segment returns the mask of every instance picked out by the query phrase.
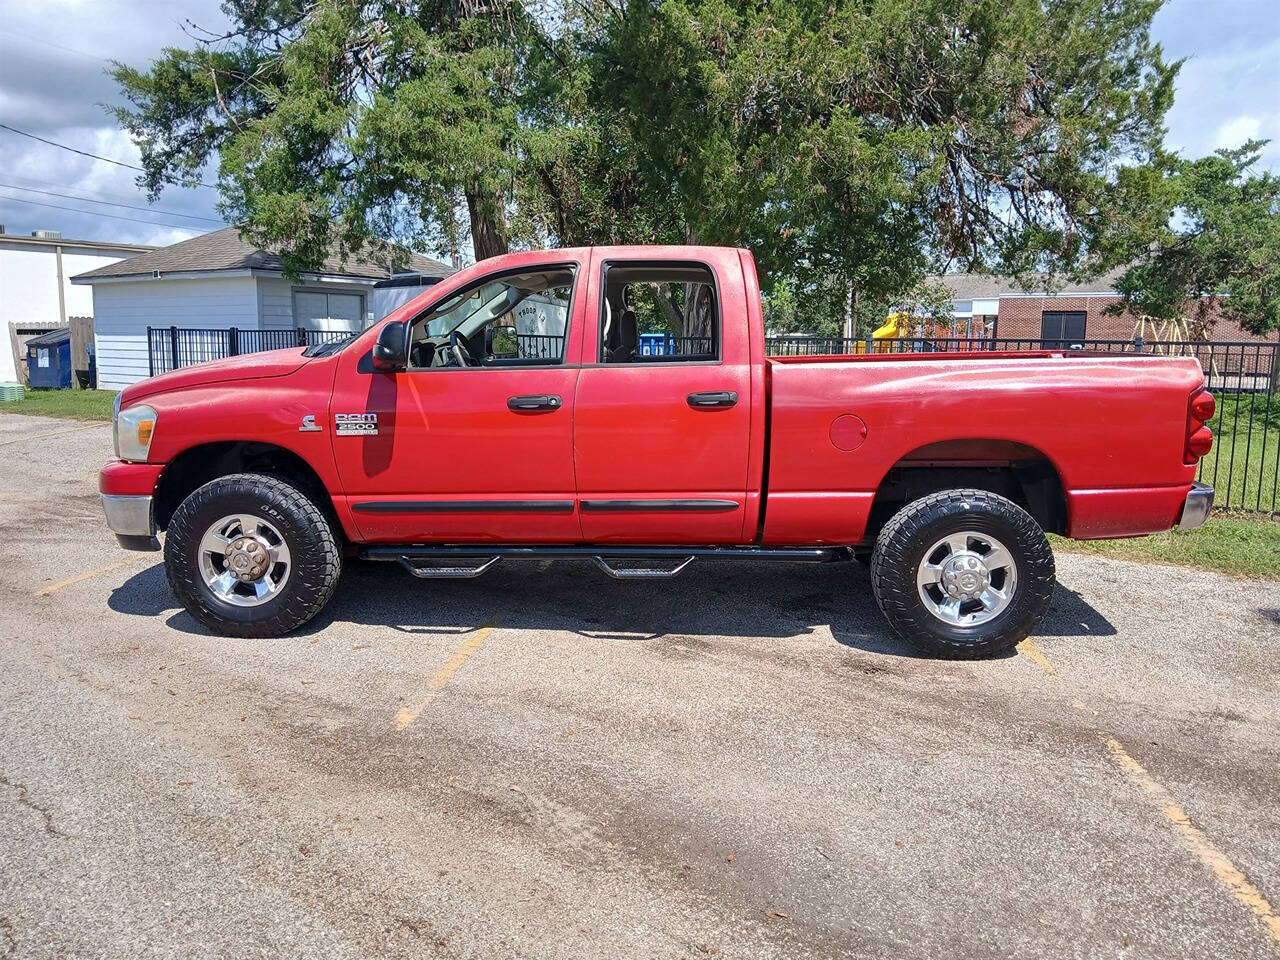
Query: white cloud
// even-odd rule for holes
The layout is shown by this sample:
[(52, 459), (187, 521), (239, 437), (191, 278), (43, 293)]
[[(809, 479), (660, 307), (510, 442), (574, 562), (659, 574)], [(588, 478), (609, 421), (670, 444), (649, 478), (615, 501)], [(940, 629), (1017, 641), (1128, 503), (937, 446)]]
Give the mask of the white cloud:
[[(216, 0), (124, 0), (108, 3), (79, 0), (4, 0), (4, 18), (0, 22), (0, 122), (54, 141), (131, 164), (139, 163), (138, 151), (109, 115), (105, 106), (121, 102), (114, 81), (106, 74), (111, 59), (143, 67), (166, 46), (190, 46), (193, 41), (182, 31), (185, 19), (215, 29), (226, 23)], [(131, 210), (11, 188), (0, 188), (0, 221), (9, 233), (25, 233), (38, 228), (59, 229), (66, 238), (163, 244), (217, 228), (216, 191), (205, 189), (166, 189), (152, 210)], [(0, 183), (88, 198), (148, 207), (146, 196), (136, 185), (137, 171), (85, 157), (0, 130)], [(212, 218), (208, 221), (175, 216), (174, 212)]]
[(1237, 146), (1250, 136), (1271, 141), (1263, 150), (1260, 167), (1280, 172), (1280, 77), (1274, 66), (1280, 59), (1280, 35), (1276, 27), (1276, 7), (1273, 0), (1173, 0), (1156, 15), (1152, 32), (1170, 60), (1185, 59), (1177, 80), (1175, 102), (1167, 117), (1167, 145), (1190, 158), (1199, 157), (1225, 146)]
[(1215, 139), (1216, 147), (1220, 149), (1237, 147), (1250, 140), (1257, 139), (1260, 134), (1262, 124), (1260, 119), (1254, 116), (1243, 115), (1234, 118), (1222, 124), (1218, 129)]

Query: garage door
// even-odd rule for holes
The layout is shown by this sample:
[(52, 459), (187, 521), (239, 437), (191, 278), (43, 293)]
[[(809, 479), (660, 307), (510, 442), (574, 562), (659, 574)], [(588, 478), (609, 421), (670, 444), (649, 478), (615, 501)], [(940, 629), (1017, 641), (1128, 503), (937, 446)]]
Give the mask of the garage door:
[(294, 295), (294, 313), (297, 326), (308, 329), (337, 332), (354, 332), (362, 329), (362, 297), (357, 294), (344, 294), (308, 291), (296, 291)]

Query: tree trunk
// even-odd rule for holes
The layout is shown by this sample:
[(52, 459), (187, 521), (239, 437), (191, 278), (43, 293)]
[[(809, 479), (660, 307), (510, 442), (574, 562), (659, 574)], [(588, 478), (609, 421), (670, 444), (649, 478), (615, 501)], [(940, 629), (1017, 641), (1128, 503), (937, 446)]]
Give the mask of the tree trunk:
[(474, 253), (477, 262), (509, 252), (509, 242), (506, 231), (505, 213), (501, 195), (488, 194), (480, 187), (466, 189), (465, 193), (468, 209)]
[[(696, 299), (700, 285), (686, 282), (683, 286), (683, 293), (684, 313), (681, 334), (686, 339), (702, 336), (698, 314)], [(690, 222), (686, 227), (686, 245), (696, 245), (698, 241), (696, 228)]]

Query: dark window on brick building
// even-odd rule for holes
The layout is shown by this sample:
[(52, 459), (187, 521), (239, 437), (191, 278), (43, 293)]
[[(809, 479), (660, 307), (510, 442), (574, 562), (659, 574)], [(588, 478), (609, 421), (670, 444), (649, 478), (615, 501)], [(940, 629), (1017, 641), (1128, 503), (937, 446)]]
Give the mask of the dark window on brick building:
[(1061, 348), (1080, 343), (1084, 340), (1087, 314), (1083, 311), (1043, 311), (1042, 316), (1042, 326), (1041, 339), (1043, 348)]

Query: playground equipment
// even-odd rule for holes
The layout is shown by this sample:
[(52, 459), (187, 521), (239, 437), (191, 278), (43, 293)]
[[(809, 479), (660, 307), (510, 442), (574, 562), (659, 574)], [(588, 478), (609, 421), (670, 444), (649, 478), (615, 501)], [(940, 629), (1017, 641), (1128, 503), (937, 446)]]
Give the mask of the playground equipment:
[[(1192, 331), (1190, 323), (1184, 316), (1168, 320), (1160, 320), (1141, 314), (1134, 325), (1134, 341), (1149, 344), (1152, 353), (1164, 355), (1200, 355), (1195, 346), (1207, 340), (1206, 331), (1202, 329), (1197, 334)], [(1216, 377), (1218, 373), (1217, 363), (1211, 349), (1206, 360), (1201, 361), (1210, 377)]]
[(886, 322), (872, 333), (875, 352), (891, 352), (895, 350), (894, 341), (905, 339), (914, 339), (930, 343), (964, 341), (968, 343), (984, 341), (991, 338), (993, 331), (983, 317), (951, 317), (948, 323), (934, 318), (917, 317), (904, 311), (895, 311), (886, 316)]
[[(873, 332), (872, 337), (877, 342), (887, 340), (898, 339), (906, 335), (912, 318), (904, 312), (899, 311), (888, 314), (885, 323)], [(878, 351), (883, 352), (878, 343), (877, 345)], [(889, 344), (885, 344), (886, 349)]]

